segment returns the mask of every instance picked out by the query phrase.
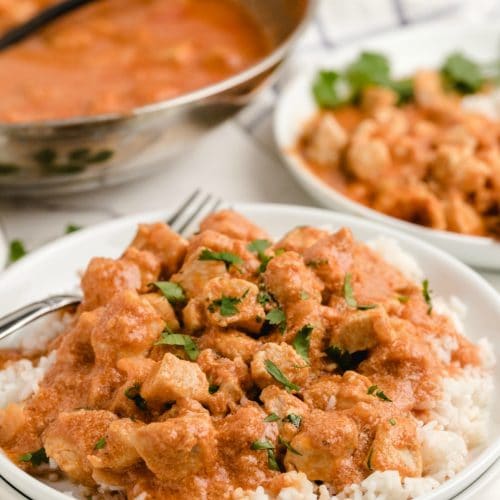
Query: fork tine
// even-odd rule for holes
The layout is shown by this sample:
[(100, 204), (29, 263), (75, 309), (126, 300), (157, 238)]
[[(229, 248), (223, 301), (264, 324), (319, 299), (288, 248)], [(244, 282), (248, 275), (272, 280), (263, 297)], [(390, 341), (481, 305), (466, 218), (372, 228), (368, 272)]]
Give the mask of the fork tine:
[(201, 201), (193, 212), (177, 231), (181, 234), (183, 234), (191, 224), (199, 215), (203, 210), (210, 202), (212, 199), (212, 195), (208, 193), (202, 201)]
[(167, 221), (167, 225), (171, 226), (185, 213), (190, 206), (191, 204), (201, 192), (201, 191), (198, 187), (186, 200), (177, 210)]

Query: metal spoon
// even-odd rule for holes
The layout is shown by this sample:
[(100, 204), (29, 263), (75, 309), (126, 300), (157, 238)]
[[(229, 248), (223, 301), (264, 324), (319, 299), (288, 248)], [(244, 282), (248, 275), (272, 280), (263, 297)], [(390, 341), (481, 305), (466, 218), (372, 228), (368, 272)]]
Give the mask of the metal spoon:
[(82, 6), (96, 0), (65, 0), (57, 4), (43, 10), (27, 21), (13, 28), (5, 33), (0, 39), (0, 51), (5, 49), (14, 44), (17, 43), (33, 34), (36, 31), (58, 18)]

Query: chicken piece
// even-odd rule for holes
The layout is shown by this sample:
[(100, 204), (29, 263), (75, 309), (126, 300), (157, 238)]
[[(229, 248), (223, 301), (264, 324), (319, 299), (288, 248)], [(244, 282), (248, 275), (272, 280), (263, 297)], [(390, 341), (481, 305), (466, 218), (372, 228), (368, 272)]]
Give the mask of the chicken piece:
[(0, 446), (5, 447), (22, 429), (26, 425), (25, 416), (21, 405), (10, 403), (4, 408), (0, 408)]
[(203, 329), (206, 325), (206, 310), (204, 302), (199, 298), (195, 298), (190, 300), (186, 306), (182, 311), (183, 322), (185, 331), (188, 333), (193, 333)]
[(121, 260), (114, 260), (106, 258), (93, 258), (90, 262), (81, 280), (81, 286), (84, 297), (82, 307), (85, 310), (92, 310), (107, 304), (111, 300), (115, 294), (128, 290), (139, 290), (141, 287), (141, 273), (137, 265), (131, 261)]
[(264, 280), (267, 290), (275, 297), (278, 302), (286, 308), (286, 304), (298, 302), (305, 294), (315, 301), (321, 302), (321, 293), (323, 289), (323, 285), (310, 268), (306, 266), (301, 256), (295, 252), (285, 252), (270, 261), (264, 274)]
[(192, 362), (181, 360), (172, 354), (166, 353), (161, 362), (157, 362), (155, 366), (142, 385), (140, 392), (141, 396), (146, 400), (148, 404), (158, 408), (162, 407), (166, 403), (182, 398), (187, 398), (205, 402), (209, 394), (209, 385), (206, 377), (198, 364)]
[(255, 488), (276, 473), (269, 469), (266, 450), (252, 450), (252, 443), (259, 441), (268, 441), (273, 444), (277, 441), (278, 430), (276, 424), (263, 421), (266, 415), (258, 405), (250, 404), (239, 408), (232, 414), (220, 420), (217, 425), (218, 437), (218, 453), (229, 475), (235, 480), (241, 477), (241, 472), (245, 471), (248, 487)]
[(336, 404), (336, 397), (341, 385), (341, 377), (338, 375), (325, 375), (316, 379), (312, 382), (302, 391), (304, 402), (312, 409), (331, 410), (335, 408)]
[(171, 281), (179, 284), (183, 289), (186, 295), (190, 299), (195, 298), (201, 294), (206, 283), (213, 278), (220, 277), (227, 275), (226, 267), (224, 262), (212, 260), (200, 260), (200, 256), (203, 250), (201, 248), (188, 256), (179, 272), (171, 277)]
[(168, 419), (162, 422), (148, 424), (136, 430), (131, 439), (133, 445), (148, 467), (161, 481), (178, 482), (195, 475), (206, 475), (211, 471), (216, 462), (217, 439), (209, 414), (193, 414), (185, 416)]
[(361, 402), (373, 403), (371, 402), (378, 397), (373, 394), (369, 394), (368, 391), (373, 385), (369, 378), (354, 371), (346, 371), (343, 375), (336, 396), (336, 402), (335, 409), (342, 410), (351, 408)]
[(367, 458), (368, 466), (370, 470), (397, 470), (402, 477), (420, 477), (422, 474), (422, 460), (421, 447), (417, 435), (417, 429), (414, 419), (402, 417), (396, 417), (382, 422), (377, 425), (375, 437)]
[(328, 232), (314, 227), (306, 226), (301, 226), (293, 229), (289, 232), (279, 241), (274, 246), (275, 249), (283, 249), (287, 251), (292, 251), (302, 255), (307, 249), (316, 243), (316, 242), (324, 237), (328, 236)]
[(276, 421), (281, 435), (286, 441), (290, 441), (300, 428), (302, 419), (309, 410), (308, 406), (295, 396), (273, 385), (269, 385), (260, 393), (260, 398), (264, 405), (265, 410), (270, 414), (276, 414), (280, 419)]
[(485, 230), (484, 223), (481, 217), (473, 207), (463, 200), (461, 196), (456, 193), (451, 195), (446, 205), (446, 209), (447, 226), (448, 230), (454, 231), (459, 233), (473, 235), (485, 235)]
[(300, 432), (293, 438), (291, 445), (298, 453), (287, 450), (284, 461), (286, 471), (295, 470), (305, 473), (310, 481), (322, 481), (335, 484), (339, 472), (350, 458), (358, 445), (358, 429), (354, 420), (340, 412), (326, 412), (319, 410), (313, 410), (305, 415)]
[(151, 304), (151, 305), (159, 315), (165, 323), (167, 327), (174, 331), (178, 331), (180, 327), (179, 323), (176, 316), (174, 309), (170, 303), (163, 295), (156, 293), (150, 293), (142, 295), (142, 298)]
[(198, 357), (197, 362), (210, 382), (210, 386), (214, 389), (208, 398), (206, 403), (213, 415), (221, 415), (225, 414), (232, 408), (236, 407), (237, 404), (245, 395), (244, 389), (248, 388), (251, 384), (249, 376), (248, 367), (239, 356), (233, 360), (217, 356), (215, 352), (210, 349), (205, 349)]
[(233, 360), (238, 357), (241, 357), (245, 363), (249, 363), (260, 346), (259, 342), (245, 334), (236, 330), (222, 330), (215, 328), (204, 332), (203, 336), (199, 338), (198, 345), (200, 349), (212, 349), (222, 356)]
[(251, 372), (253, 380), (260, 388), (264, 388), (269, 385), (273, 384), (282, 387), (283, 384), (271, 375), (266, 368), (266, 362), (271, 361), (290, 382), (300, 387), (307, 379), (310, 373), (310, 368), (292, 346), (283, 342), (279, 344), (268, 342), (262, 346), (260, 350), (255, 354), (251, 363)]
[(400, 138), (407, 137), (410, 129), (410, 121), (406, 113), (400, 109), (393, 107), (395, 108), (380, 108), (374, 112), (374, 117), (378, 127), (378, 137), (387, 144), (390, 153), (392, 154), (391, 148)]
[(116, 391), (123, 382), (124, 380), (123, 374), (113, 366), (106, 364), (96, 364), (92, 370), (87, 391), (87, 406), (93, 408), (108, 409), (109, 402), (111, 401)]
[(139, 355), (148, 351), (159, 337), (164, 328), (164, 322), (148, 301), (139, 296), (136, 292), (128, 290), (116, 294), (103, 309), (103, 313), (91, 331), (91, 342), (97, 362), (107, 364), (111, 361), (124, 357)]
[(441, 104), (445, 97), (442, 82), (440, 75), (437, 71), (429, 70), (418, 70), (415, 74), (413, 79), (414, 97), (418, 105), (424, 108), (431, 108)]
[(156, 256), (159, 260), (161, 264), (164, 277), (168, 277), (174, 273), (177, 272), (185, 256), (187, 248), (187, 243), (181, 236), (176, 233), (168, 226), (159, 222), (151, 224), (140, 224), (136, 235), (130, 246), (142, 250), (147, 250)]
[(392, 162), (389, 149), (385, 142), (379, 139), (374, 139), (367, 141), (353, 141), (347, 149), (346, 158), (346, 166), (348, 170), (355, 178), (368, 183), (376, 184), (391, 165)]
[(348, 314), (340, 324), (333, 332), (329, 343), (351, 353), (370, 349), (381, 343), (389, 343), (394, 339), (395, 335), (387, 314), (385, 310), (381, 306), (374, 309), (363, 311), (356, 311)]
[(407, 221), (436, 229), (446, 230), (446, 220), (443, 205), (424, 183), (404, 184), (402, 185), (397, 182), (388, 181), (381, 185), (374, 201), (374, 208), (377, 210), (387, 214)]
[(47, 456), (55, 460), (62, 471), (72, 480), (90, 487), (95, 484), (92, 478), (92, 467), (87, 457), (92, 453), (98, 441), (105, 436), (109, 425), (118, 418), (112, 412), (104, 411), (79, 410), (71, 412), (63, 412), (47, 427), (42, 436), (43, 443)]
[(345, 276), (352, 266), (352, 257), (353, 251), (356, 245), (351, 231), (345, 227), (333, 234), (330, 234), (320, 239), (313, 245), (304, 252), (304, 260), (321, 280), (324, 283), (326, 291), (333, 293), (338, 293), (343, 287)]
[(259, 291), (256, 285), (244, 279), (220, 277), (211, 279), (205, 286), (201, 297), (206, 307), (206, 314), (208, 323), (216, 327), (228, 327), (239, 328), (254, 333), (259, 333), (266, 315), (262, 305), (258, 303), (257, 298)]
[(118, 360), (117, 365), (118, 370), (126, 376), (126, 380), (116, 392), (110, 403), (109, 409), (120, 416), (127, 416), (137, 418), (141, 418), (142, 410), (135, 402), (132, 396), (138, 394), (141, 386), (152, 370), (156, 367), (156, 363), (152, 359), (141, 357), (131, 357)]
[(440, 145), (449, 145), (459, 150), (464, 154), (473, 155), (478, 144), (478, 140), (471, 134), (463, 124), (457, 124), (441, 131), (438, 141), (435, 141)]
[(364, 112), (370, 116), (375, 116), (377, 112), (382, 109), (391, 108), (396, 107), (398, 100), (398, 94), (393, 90), (388, 88), (375, 86), (370, 86), (363, 89), (361, 97), (361, 106)]
[(103, 440), (104, 444), (102, 448), (95, 450), (93, 455), (89, 455), (87, 458), (93, 468), (102, 469), (102, 468), (118, 470), (123, 470), (139, 462), (141, 458), (134, 446), (133, 439), (135, 431), (145, 425), (141, 422), (137, 422), (127, 418), (111, 421)]
[(304, 134), (305, 140), (305, 155), (308, 160), (321, 166), (331, 168), (336, 168), (340, 161), (342, 150), (346, 146), (348, 139), (347, 133), (331, 113), (322, 113), (306, 126), (306, 130)]
[(122, 260), (136, 264), (140, 272), (141, 278), (141, 287), (139, 291), (142, 293), (147, 292), (150, 284), (158, 280), (161, 270), (161, 264), (157, 256), (150, 252), (146, 251), (141, 251), (134, 247), (129, 247), (122, 257)]
[(225, 235), (231, 238), (247, 241), (251, 241), (259, 239), (269, 239), (269, 235), (263, 230), (251, 222), (246, 218), (240, 214), (231, 210), (222, 210), (207, 216), (200, 224), (200, 231), (204, 231), (211, 230)]
[(445, 188), (456, 187), (464, 193), (475, 193), (481, 191), (486, 184), (490, 174), (490, 169), (487, 164), (468, 153), (457, 147), (444, 145), (438, 148), (435, 160), (431, 165), (431, 174), (434, 179), (441, 183)]

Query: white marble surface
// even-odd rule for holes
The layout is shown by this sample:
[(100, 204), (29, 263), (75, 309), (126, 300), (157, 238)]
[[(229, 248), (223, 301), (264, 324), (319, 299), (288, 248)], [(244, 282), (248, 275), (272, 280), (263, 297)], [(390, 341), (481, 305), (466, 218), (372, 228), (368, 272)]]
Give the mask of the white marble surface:
[[(253, 106), (209, 134), (185, 154), (164, 164), (161, 172), (146, 179), (106, 190), (40, 199), (0, 199), (0, 227), (4, 232), (7, 240), (21, 239), (29, 252), (63, 235), (68, 223), (86, 226), (126, 214), (175, 206), (197, 187), (218, 195), (228, 201), (290, 203), (308, 205), (315, 204), (288, 175), (281, 163), (272, 140), (271, 125), (272, 107), (279, 84), (268, 92)], [(500, 3), (496, 0), (458, 2), (449, 0), (357, 0), (323, 0), (314, 24), (306, 31), (297, 50), (300, 55), (314, 47), (332, 47), (352, 40), (437, 16), (450, 17), (492, 15), (500, 15)], [(500, 476), (492, 485), (474, 497), (486, 500), (499, 498)], [(500, 292), (500, 273), (482, 272), (483, 276)], [(0, 264), (3, 248), (0, 234)]]

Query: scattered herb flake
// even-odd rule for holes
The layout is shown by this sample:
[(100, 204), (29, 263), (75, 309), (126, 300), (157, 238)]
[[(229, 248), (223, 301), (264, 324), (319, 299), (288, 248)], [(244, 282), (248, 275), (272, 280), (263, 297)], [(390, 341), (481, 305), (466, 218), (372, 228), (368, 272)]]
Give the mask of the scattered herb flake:
[(263, 253), (264, 255), (265, 250), (271, 246), (271, 242), (265, 239), (256, 239), (247, 245), (247, 249), (250, 251), (259, 255), (259, 258)]
[(281, 468), (278, 463), (276, 458), (274, 449), (269, 449), (267, 450), (268, 462), (268, 468), (271, 470), (278, 471), (276, 472), (281, 472)]
[(368, 395), (372, 395), (384, 401), (391, 402), (393, 401), (390, 398), (385, 395), (383, 391), (379, 389), (377, 385), (373, 385), (368, 388), (367, 393)]
[(21, 455), (19, 458), (20, 462), (30, 463), (34, 466), (39, 466), (43, 463), (49, 463), (49, 459), (44, 448), (43, 447), (38, 450)]
[(257, 302), (263, 306), (267, 304), (268, 302), (272, 302), (273, 300), (271, 296), (268, 292), (264, 291), (260, 291), (257, 297)]
[(203, 249), (199, 257), (199, 260), (204, 261), (219, 261), (224, 262), (227, 270), (232, 265), (237, 266), (242, 264), (243, 260), (237, 255), (233, 253), (229, 252), (215, 252), (208, 249)]
[(241, 302), (242, 298), (225, 296), (222, 297), (213, 301), (209, 306), (209, 311), (213, 313), (219, 308), (220, 315), (226, 317), (237, 315), (238, 311), (237, 305)]
[(220, 386), (215, 384), (211, 384), (210, 386), (209, 384), (209, 393), (212, 394), (216, 393), (219, 390)]
[(276, 414), (274, 412), (268, 415), (268, 416), (264, 418), (264, 422), (274, 422), (280, 420), (280, 417)]
[(13, 263), (19, 260), (26, 255), (27, 252), (24, 245), (22, 241), (18, 239), (17, 239), (10, 242), (9, 258), (9, 262)]
[(367, 304), (363, 305), (358, 305), (357, 308), (359, 310), (369, 310), (377, 308), (379, 306), (376, 304)]
[(354, 298), (352, 285), (351, 280), (352, 282), (352, 276), (350, 273), (346, 273), (344, 280), (343, 291), (344, 297), (346, 302), (349, 307), (353, 308), (357, 308), (358, 305), (356, 299)]
[(477, 92), (483, 84), (485, 80), (482, 73), (481, 67), (475, 62), (461, 53), (456, 52), (449, 55), (442, 67), (441, 71), (447, 83), (455, 90), (465, 94)]
[(300, 294), (300, 299), (303, 300), (308, 300), (310, 296), (309, 295), (306, 291), (301, 291)]
[(302, 456), (302, 454), (296, 449), (291, 445), (291, 443), (280, 436), (278, 436), (278, 440), (280, 444), (284, 445), (289, 451), (297, 455)]
[(390, 418), (392, 419), (389, 419), (389, 423), (393, 426), (397, 425), (396, 424), (396, 420), (394, 418)]
[(310, 337), (312, 332), (314, 328), (311, 324), (307, 324), (299, 330), (294, 339), (292, 344), (295, 350), (305, 361), (309, 363), (309, 357)]
[(422, 283), (422, 291), (423, 297), (425, 301), (428, 306), (427, 314), (430, 315), (432, 312), (433, 307), (431, 294), (432, 292), (429, 287), (429, 282), (426, 278)]
[(78, 231), (82, 229), (82, 227), (78, 225), (72, 224), (68, 224), (65, 229), (65, 234), (70, 234)]
[(270, 442), (267, 440), (257, 440), (253, 442), (252, 443), (250, 447), (253, 450), (274, 450), (274, 445)]
[(306, 265), (310, 267), (315, 268), (328, 264), (328, 260), (326, 259), (319, 259), (317, 260), (310, 260), (306, 262)]
[(186, 297), (183, 288), (178, 284), (173, 282), (167, 281), (159, 281), (151, 284), (159, 289), (167, 300), (173, 305), (178, 303), (182, 303), (186, 301)]
[(140, 384), (135, 384), (125, 390), (124, 394), (128, 399), (132, 400), (139, 409), (143, 410), (147, 410), (147, 404), (144, 398), (140, 394)]
[(302, 418), (301, 416), (294, 414), (289, 414), (282, 420), (286, 422), (287, 421), (294, 425), (297, 428), (299, 428), (301, 424)]
[(286, 317), (282, 309), (278, 307), (273, 309), (266, 314), (266, 319), (270, 325), (274, 325), (279, 326), (280, 331), (283, 333), (286, 329)]
[(266, 371), (277, 381), (281, 383), (286, 389), (289, 392), (293, 390), (300, 391), (300, 387), (288, 380), (288, 379), (274, 363), (270, 360), (266, 358), (265, 364)]
[(162, 333), (161, 339), (154, 344), (157, 345), (167, 345), (178, 346), (183, 347), (187, 355), (191, 361), (196, 361), (199, 355), (199, 350), (196, 344), (191, 336), (178, 333), (174, 333), (167, 327), (166, 331)]
[(410, 299), (410, 296), (406, 295), (398, 295), (397, 299), (398, 299), (399, 302), (403, 304), (407, 303)]
[(103, 437), (96, 442), (96, 443), (94, 447), (94, 450), (98, 450), (103, 449), (106, 445), (106, 439)]

